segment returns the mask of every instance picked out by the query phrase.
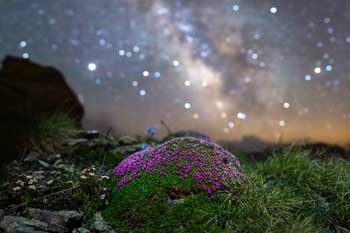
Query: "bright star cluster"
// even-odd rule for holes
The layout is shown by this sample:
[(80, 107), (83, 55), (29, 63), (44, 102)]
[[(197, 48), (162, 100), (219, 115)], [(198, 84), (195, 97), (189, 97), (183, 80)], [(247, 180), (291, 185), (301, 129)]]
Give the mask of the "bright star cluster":
[(56, 67), (62, 71), (86, 108), (85, 127), (103, 130), (111, 128), (116, 132), (123, 132), (131, 134), (142, 134), (149, 125), (157, 129), (161, 134), (166, 132), (161, 121), (173, 130), (190, 129), (201, 131), (216, 139), (236, 140), (247, 134), (269, 141), (311, 140), (342, 144), (350, 143), (350, 27), (350, 2), (339, 0), (282, 1), (266, 0), (224, 0), (220, 1), (204, 0), (94, 0), (30, 1), (14, 0), (3, 2), (0, 11), (0, 57), (11, 54), (40, 63)]

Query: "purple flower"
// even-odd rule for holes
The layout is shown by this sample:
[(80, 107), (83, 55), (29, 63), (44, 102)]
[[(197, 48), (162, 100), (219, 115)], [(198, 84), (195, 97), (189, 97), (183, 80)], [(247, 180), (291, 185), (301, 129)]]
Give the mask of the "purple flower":
[(153, 136), (159, 133), (158, 132), (156, 129), (149, 127), (146, 129), (147, 133), (151, 136)]
[(190, 138), (176, 138), (165, 143), (154, 149), (150, 147), (133, 154), (123, 161), (115, 168), (114, 173), (118, 180), (118, 187), (122, 188), (125, 185), (140, 177), (143, 173), (152, 173), (164, 176), (168, 174), (175, 174), (184, 179), (188, 177), (197, 183), (198, 189), (205, 190), (211, 197), (217, 190), (226, 191), (232, 191), (236, 186), (241, 184), (241, 177), (240, 164), (236, 157), (216, 144), (205, 140)]
[(100, 200), (105, 200), (106, 196), (106, 194), (104, 193), (100, 195)]

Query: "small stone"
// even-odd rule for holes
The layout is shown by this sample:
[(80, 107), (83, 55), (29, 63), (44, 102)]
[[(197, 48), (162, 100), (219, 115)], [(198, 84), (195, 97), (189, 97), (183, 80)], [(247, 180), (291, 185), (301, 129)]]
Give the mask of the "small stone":
[(71, 165), (65, 164), (60, 164), (56, 167), (59, 168), (68, 173), (70, 173), (70, 174), (75, 172), (75, 169), (74, 164), (69, 164)]
[(74, 229), (73, 232), (74, 233), (90, 233), (90, 230), (87, 229), (83, 227), (79, 227), (81, 228)]
[(104, 220), (102, 216), (101, 212), (98, 212), (94, 215), (93, 220), (93, 229), (99, 232), (108, 232), (112, 230), (111, 226), (108, 225)]
[(41, 175), (45, 173), (44, 171), (37, 171), (33, 172), (33, 175)]
[(112, 152), (115, 154), (119, 154), (117, 153), (124, 154), (131, 154), (141, 150), (142, 148), (142, 144), (135, 144), (137, 145), (122, 146), (115, 148)]
[(73, 146), (81, 144), (88, 142), (88, 139), (82, 138), (78, 138), (80, 139), (73, 139), (69, 140), (68, 145), (69, 146)]
[(169, 197), (167, 199), (168, 208), (173, 208), (175, 205), (184, 203), (186, 199), (187, 198), (176, 199), (174, 200)]
[(50, 155), (48, 158), (48, 160), (52, 162), (57, 160), (61, 158), (61, 155), (59, 154), (52, 154), (54, 155)]
[(78, 136), (82, 138), (89, 139), (94, 139), (99, 137), (100, 135), (99, 131), (95, 130), (89, 130), (81, 132)]
[(24, 158), (24, 162), (32, 162), (36, 160), (37, 160), (37, 159), (39, 156), (39, 154), (35, 152), (31, 151), (33, 152), (31, 152)]
[(41, 175), (35, 175), (35, 177), (37, 180), (41, 180), (45, 178), (45, 176), (40, 174)]
[(137, 140), (135, 138), (128, 136), (121, 136), (118, 140), (118, 142), (122, 145), (129, 145), (137, 143)]
[(0, 209), (0, 222), (3, 220), (4, 216), (4, 210)]
[(50, 166), (50, 164), (42, 160), (38, 160), (39, 164), (45, 168), (49, 168)]
[(49, 180), (45, 183), (48, 185), (50, 185), (54, 183), (54, 180), (52, 179), (50, 180)]

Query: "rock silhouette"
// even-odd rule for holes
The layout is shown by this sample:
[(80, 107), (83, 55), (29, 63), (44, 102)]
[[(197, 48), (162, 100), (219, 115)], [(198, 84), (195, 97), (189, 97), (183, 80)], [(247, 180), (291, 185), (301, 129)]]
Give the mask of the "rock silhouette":
[(70, 87), (68, 86), (62, 73), (55, 68), (42, 66), (25, 59), (24, 59), (9, 56), (4, 59), (2, 69), (0, 72), (0, 116), (11, 114), (20, 115), (27, 114), (36, 121), (45, 116), (53, 114), (57, 112), (63, 112), (68, 114), (79, 123), (84, 115), (84, 110), (78, 99)]
[[(7, 56), (3, 61), (0, 73), (0, 133), (2, 149), (9, 150), (4, 153), (10, 153), (14, 148), (22, 144), (26, 140), (27, 134), (30, 128), (38, 124), (41, 119), (48, 117), (56, 113), (65, 113), (75, 120), (77, 124), (80, 124), (84, 114), (84, 110), (73, 90), (68, 86), (62, 73), (55, 68), (43, 66), (32, 62), (30, 60), (9, 56)], [(3, 161), (4, 154), (0, 158), (0, 162)]]

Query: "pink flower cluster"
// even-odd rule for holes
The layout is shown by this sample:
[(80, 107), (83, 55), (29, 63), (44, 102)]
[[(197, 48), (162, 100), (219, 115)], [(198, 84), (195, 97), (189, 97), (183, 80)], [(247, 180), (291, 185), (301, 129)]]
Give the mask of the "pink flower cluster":
[(135, 153), (124, 160), (115, 168), (114, 173), (119, 181), (117, 185), (121, 188), (126, 184), (146, 173), (155, 173), (164, 176), (170, 173), (175, 174), (183, 178), (192, 178), (197, 184), (197, 188), (204, 190), (212, 196), (216, 190), (225, 191), (232, 191), (235, 187), (241, 183), (242, 174), (240, 170), (240, 163), (236, 157), (216, 144), (205, 140), (185, 137), (171, 140), (161, 145), (154, 149), (149, 147), (144, 150)]

